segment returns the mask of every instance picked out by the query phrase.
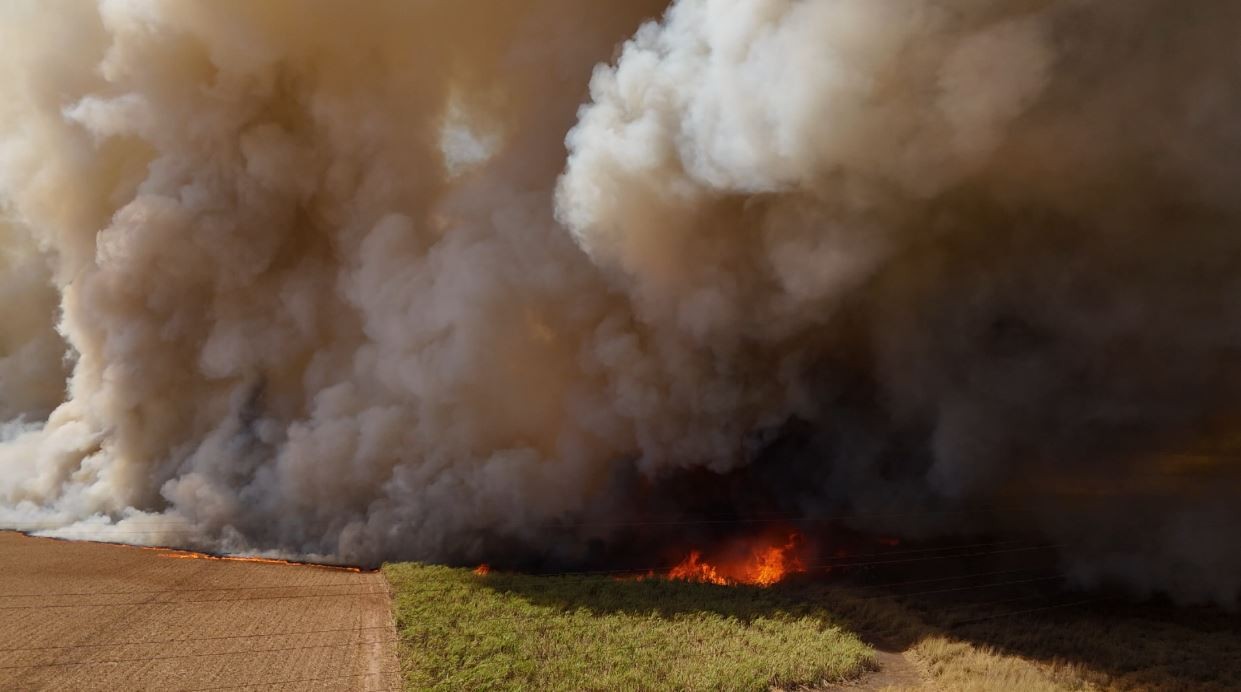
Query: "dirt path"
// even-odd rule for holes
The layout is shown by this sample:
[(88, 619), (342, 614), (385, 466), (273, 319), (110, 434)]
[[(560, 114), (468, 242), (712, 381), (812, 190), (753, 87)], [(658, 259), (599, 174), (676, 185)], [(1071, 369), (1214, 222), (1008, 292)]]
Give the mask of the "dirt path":
[(398, 690), (397, 662), (386, 582), (380, 574), (302, 566), (196, 559), (173, 552), (32, 538), (12, 533), (0, 533), (0, 690), (246, 690), (269, 689), (328, 690)]
[(902, 692), (933, 689), (927, 681), (920, 667), (915, 664), (906, 653), (885, 645), (872, 643), (876, 651), (876, 661), (880, 669), (846, 684), (826, 688), (821, 692), (870, 691), (892, 690)]

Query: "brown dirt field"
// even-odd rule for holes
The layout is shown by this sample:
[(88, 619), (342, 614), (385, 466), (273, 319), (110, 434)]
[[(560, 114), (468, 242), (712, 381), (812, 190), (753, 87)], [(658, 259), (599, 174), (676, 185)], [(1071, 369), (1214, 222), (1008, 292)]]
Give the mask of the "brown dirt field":
[(329, 690), (399, 690), (400, 686), (387, 584), (382, 575), (316, 567), (200, 559), (175, 559), (176, 552), (34, 538), (14, 533), (0, 533), (0, 690), (247, 690), (266, 689)]

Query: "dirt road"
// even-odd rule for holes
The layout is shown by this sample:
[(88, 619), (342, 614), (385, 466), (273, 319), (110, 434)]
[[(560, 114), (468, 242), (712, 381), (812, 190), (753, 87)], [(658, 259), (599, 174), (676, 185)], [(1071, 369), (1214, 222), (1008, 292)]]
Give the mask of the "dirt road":
[(0, 690), (395, 690), (400, 689), (386, 583), (381, 575), (312, 567), (201, 559), (175, 552), (32, 538), (12, 533), (0, 533)]

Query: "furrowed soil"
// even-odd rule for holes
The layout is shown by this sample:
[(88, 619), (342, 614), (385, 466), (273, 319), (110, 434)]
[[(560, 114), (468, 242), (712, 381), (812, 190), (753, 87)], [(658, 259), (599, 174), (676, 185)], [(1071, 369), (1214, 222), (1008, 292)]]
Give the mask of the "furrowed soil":
[(0, 532), (0, 690), (245, 690), (268, 689), (329, 690), (400, 690), (389, 595), (383, 575), (331, 568), (196, 558), (194, 554), (91, 543), (74, 543)]

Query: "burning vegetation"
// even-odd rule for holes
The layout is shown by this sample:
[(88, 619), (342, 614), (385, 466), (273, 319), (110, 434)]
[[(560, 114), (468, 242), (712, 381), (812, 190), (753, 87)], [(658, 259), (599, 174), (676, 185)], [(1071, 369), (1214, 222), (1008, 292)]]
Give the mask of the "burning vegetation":
[(732, 586), (741, 585), (768, 587), (780, 582), (788, 576), (806, 571), (805, 563), (801, 557), (802, 537), (797, 533), (791, 533), (783, 544), (774, 544), (764, 541), (752, 542), (739, 558), (726, 557), (709, 560), (704, 559), (701, 551), (693, 550), (666, 575), (668, 579)]

